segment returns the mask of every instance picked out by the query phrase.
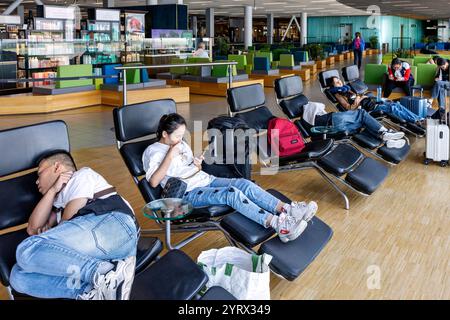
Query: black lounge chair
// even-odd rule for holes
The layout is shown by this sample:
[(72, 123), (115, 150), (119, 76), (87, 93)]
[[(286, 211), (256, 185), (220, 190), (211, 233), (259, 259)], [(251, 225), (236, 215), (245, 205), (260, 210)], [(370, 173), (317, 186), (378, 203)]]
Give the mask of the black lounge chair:
[[(299, 238), (287, 244), (281, 242), (272, 228), (265, 228), (227, 206), (212, 206), (203, 208), (196, 208), (187, 221), (171, 226), (171, 229), (180, 232), (195, 232), (195, 234), (174, 247), (179, 248), (202, 235), (207, 230), (221, 230), (231, 245), (239, 247), (251, 253), (257, 253), (253, 248), (260, 245), (258, 252), (272, 255), (273, 259), (270, 265), (271, 270), (288, 280), (294, 280), (314, 259), (329, 241), (333, 233), (330, 227), (318, 218), (314, 217), (311, 224)], [(157, 141), (155, 135), (161, 116), (168, 113), (176, 112), (176, 103), (172, 100), (157, 100), (114, 109), (114, 120), (119, 150), (143, 197), (148, 202), (160, 198), (161, 188), (152, 188), (146, 179), (140, 177), (145, 175), (142, 164), (142, 155), (146, 147)], [(205, 171), (215, 175), (220, 171), (213, 165), (203, 167)], [(289, 201), (286, 197), (274, 190), (267, 190), (282, 200)], [(160, 230), (143, 230), (141, 234), (148, 234), (161, 233), (164, 228)], [(230, 172), (222, 172), (224, 177), (230, 177)], [(324, 145), (322, 141), (317, 145)]]
[[(63, 150), (70, 153), (70, 148), (67, 127), (63, 121), (52, 121), (0, 131), (0, 148), (2, 152), (0, 159), (0, 191), (0, 201), (3, 205), (0, 209), (0, 230), (7, 230), (21, 226), (27, 222), (31, 213), (35, 206), (42, 197), (35, 186), (37, 161), (42, 155), (55, 150)], [(181, 251), (175, 249), (161, 258), (157, 257), (163, 249), (161, 241), (157, 238), (146, 238), (140, 237), (137, 249), (135, 277), (131, 298), (136, 299), (167, 299), (180, 300), (198, 298), (198, 294), (208, 280), (206, 274), (198, 268), (197, 264)], [(25, 228), (0, 235), (0, 283), (7, 288), (10, 299), (37, 299), (17, 292), (10, 285), (10, 277), (11, 271), (16, 261), (16, 248), (28, 235)], [(213, 293), (226, 299), (231, 297), (227, 291), (214, 288)]]
[[(408, 156), (410, 149), (409, 140), (405, 137), (407, 142), (404, 147), (399, 149), (393, 148), (387, 148), (382, 139), (376, 138), (362, 131), (347, 137), (347, 141), (351, 142), (353, 145), (361, 147), (374, 156), (392, 165), (398, 164)], [(347, 111), (338, 102), (334, 95), (330, 91), (329, 83), (331, 78), (336, 76), (339, 77), (339, 74), (337, 70), (328, 70), (319, 73), (319, 81), (321, 90), (328, 99), (333, 105), (334, 108), (338, 111)], [(383, 114), (377, 114), (371, 113), (371, 115), (378, 119), (384, 116)], [(309, 125), (304, 121), (300, 121), (306, 127)], [(318, 138), (312, 135), (312, 138)], [(289, 98), (288, 96), (283, 98)]]
[[(336, 144), (330, 139), (305, 142), (305, 147), (300, 153), (286, 157), (279, 158), (275, 166), (278, 171), (286, 171), (302, 169), (314, 169), (344, 198), (345, 208), (349, 210), (349, 201), (347, 195), (335, 184), (331, 178), (336, 179), (359, 194), (366, 196), (370, 195), (378, 188), (388, 175), (388, 168), (382, 164), (370, 158), (365, 157), (362, 153), (349, 144), (344, 143)], [(267, 130), (268, 121), (274, 116), (265, 105), (265, 95), (261, 85), (257, 84), (228, 89), (228, 101), (231, 114), (242, 119), (252, 128), (261, 133)], [(306, 97), (297, 96), (298, 106), (301, 110), (303, 102), (307, 101)], [(260, 156), (271, 158), (269, 153), (259, 147)], [(266, 139), (263, 135), (259, 134), (259, 139)]]

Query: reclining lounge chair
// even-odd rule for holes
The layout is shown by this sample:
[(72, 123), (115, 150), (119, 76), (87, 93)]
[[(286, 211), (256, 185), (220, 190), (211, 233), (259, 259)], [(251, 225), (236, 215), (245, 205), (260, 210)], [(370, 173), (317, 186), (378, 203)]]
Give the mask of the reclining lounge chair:
[[(359, 68), (355, 65), (342, 68), (342, 75), (346, 84), (347, 84), (351, 87), (353, 91), (359, 94), (365, 94), (369, 96), (373, 96), (373, 94), (369, 91), (369, 87), (360, 79)], [(409, 123), (403, 120), (393, 116), (389, 115), (383, 115), (381, 114), (377, 116), (380, 117), (381, 121), (386, 122), (386, 124), (411, 134), (417, 137), (423, 137), (426, 133), (425, 129), (413, 123)], [(422, 93), (423, 89), (419, 86), (413, 86), (411, 90), (420, 90)]]
[[(410, 149), (409, 143), (406, 143), (404, 147), (400, 149), (391, 148), (387, 148), (382, 140), (362, 131), (356, 134), (352, 135), (350, 140), (346, 136), (346, 140), (350, 142), (355, 142), (355, 146), (359, 146), (374, 156), (390, 164), (395, 165), (401, 162), (408, 156)], [(339, 111), (346, 111), (338, 102), (335, 97), (330, 91), (329, 83), (331, 78), (336, 76), (339, 77), (339, 74), (337, 70), (328, 70), (319, 73), (319, 81), (321, 88), (321, 90), (328, 99), (333, 105), (334, 108)], [(380, 118), (380, 114), (372, 114), (370, 114), (376, 118)], [(279, 99), (286, 99), (290, 96), (280, 96)], [(307, 127), (309, 125), (304, 121), (301, 122)]]
[[(347, 195), (331, 180), (332, 176), (348, 187), (360, 194), (366, 196), (370, 195), (378, 188), (388, 175), (388, 168), (375, 160), (366, 157), (351, 145), (343, 143), (335, 145), (333, 139), (305, 142), (305, 147), (300, 153), (279, 159), (278, 171), (286, 171), (300, 169), (314, 169), (345, 199), (345, 208), (349, 210), (349, 201)], [(228, 94), (228, 100), (231, 114), (242, 119), (252, 128), (259, 132), (267, 130), (269, 120), (274, 116), (265, 105), (265, 96), (262, 86), (258, 84), (229, 89)], [(270, 158), (270, 154), (264, 150), (259, 149), (259, 153)], [(298, 96), (299, 101), (307, 101), (306, 97)], [(292, 88), (288, 87), (286, 95), (291, 95)], [(299, 109), (304, 105), (300, 102)], [(261, 134), (258, 138), (265, 139)]]
[[(258, 252), (270, 254), (273, 258), (270, 264), (271, 270), (286, 279), (293, 280), (312, 262), (328, 242), (332, 235), (331, 228), (315, 216), (314, 221), (300, 237), (287, 244), (282, 243), (278, 237), (273, 237), (276, 231), (271, 228), (265, 228), (227, 206), (211, 206), (202, 208), (196, 208), (186, 221), (171, 225), (172, 231), (183, 232), (195, 232), (195, 234), (174, 247), (179, 248), (202, 235), (207, 230), (220, 230), (231, 245), (239, 247), (254, 254), (254, 247), (261, 245)], [(176, 103), (172, 100), (158, 100), (114, 109), (114, 121), (119, 150), (146, 203), (160, 198), (161, 187), (152, 188), (145, 177), (139, 178), (145, 174), (142, 164), (142, 155), (146, 147), (158, 141), (155, 136), (161, 116), (168, 113), (176, 112)], [(290, 202), (285, 196), (274, 190), (267, 190), (282, 200)], [(161, 230), (142, 230), (142, 235), (160, 233), (164, 230), (164, 226)], [(210, 166), (203, 167), (205, 171), (213, 174), (219, 172)], [(165, 225), (167, 248), (172, 247), (167, 238), (167, 225)], [(223, 175), (229, 177), (229, 173)]]
[[(10, 277), (11, 271), (16, 261), (16, 248), (28, 235), (25, 229), (7, 232), (12, 228), (16, 229), (26, 223), (34, 208), (42, 196), (38, 191), (35, 185), (37, 179), (36, 162), (43, 154), (55, 150), (63, 150), (69, 152), (70, 148), (67, 127), (63, 121), (52, 121), (43, 123), (0, 131), (0, 148), (2, 152), (0, 159), (0, 201), (2, 205), (0, 209), (0, 230), (7, 231), (0, 236), (0, 283), (7, 288), (11, 299), (36, 299), (16, 292), (10, 285)], [(208, 280), (206, 274), (182, 251), (174, 250), (160, 258), (158, 256), (162, 250), (162, 242), (156, 238), (145, 238), (141, 237), (138, 242), (136, 262), (135, 278), (131, 295), (131, 299), (165, 299), (184, 300), (198, 298), (198, 294)], [(217, 288), (211, 288), (211, 292), (203, 298), (218, 297), (229, 299), (230, 295), (227, 291)]]

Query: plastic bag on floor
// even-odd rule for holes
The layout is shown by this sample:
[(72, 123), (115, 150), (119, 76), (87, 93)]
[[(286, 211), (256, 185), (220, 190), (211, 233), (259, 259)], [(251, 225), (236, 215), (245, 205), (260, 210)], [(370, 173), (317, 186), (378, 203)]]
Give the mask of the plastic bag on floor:
[(220, 286), (227, 290), (239, 300), (270, 300), (270, 273), (269, 266), (272, 256), (267, 254), (259, 255), (247, 253), (246, 251), (235, 247), (227, 247), (219, 249), (212, 249), (207, 251), (203, 251), (198, 257), (197, 262), (210, 279), (206, 285), (209, 288), (215, 286)]

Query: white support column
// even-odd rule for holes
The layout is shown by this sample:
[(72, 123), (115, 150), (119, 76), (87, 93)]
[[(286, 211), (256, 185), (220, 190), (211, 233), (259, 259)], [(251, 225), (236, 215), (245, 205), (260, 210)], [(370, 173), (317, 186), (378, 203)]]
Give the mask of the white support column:
[(208, 8), (205, 13), (206, 15), (206, 36), (212, 38), (214, 38), (215, 31), (214, 28), (214, 8)]
[(253, 8), (252, 6), (245, 6), (244, 9), (244, 39), (245, 49), (248, 49), (248, 47), (252, 46), (253, 34), (252, 12)]
[(307, 26), (307, 14), (306, 12), (302, 12), (301, 17), (301, 41), (300, 41), (302, 46), (307, 44), (307, 33), (308, 35)]
[(104, 8), (108, 8), (115, 7), (115, 0), (103, 0), (103, 6)]
[(197, 38), (198, 34), (198, 25), (197, 16), (191, 16), (191, 23), (190, 27), (193, 32), (193, 37), (196, 38)]
[(274, 15), (275, 14), (271, 13), (267, 15), (267, 43), (269, 44), (273, 44), (273, 40), (274, 22)]
[(23, 5), (21, 5), (17, 7), (17, 15), (20, 16), (21, 20), (21, 24), (24, 24), (25, 22), (25, 10)]

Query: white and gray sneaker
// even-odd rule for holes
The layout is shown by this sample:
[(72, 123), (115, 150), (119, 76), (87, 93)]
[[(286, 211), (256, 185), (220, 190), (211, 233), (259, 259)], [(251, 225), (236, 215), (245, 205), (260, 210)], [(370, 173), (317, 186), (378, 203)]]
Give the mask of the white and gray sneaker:
[(396, 131), (389, 129), (389, 130), (382, 133), (382, 137), (383, 141), (395, 140), (399, 140), (403, 138), (405, 135), (405, 133), (400, 131)]
[(386, 141), (386, 144), (387, 148), (396, 148), (400, 149), (404, 147), (406, 143), (407, 142), (403, 139), (399, 139), (401, 140), (390, 140)]
[(102, 294), (98, 289), (95, 288), (87, 292), (77, 296), (76, 300), (104, 300), (104, 298)]
[(292, 241), (299, 237), (307, 227), (307, 222), (303, 220), (297, 220), (293, 217), (289, 215), (283, 213), (278, 216), (274, 216), (271, 225), (276, 231), (280, 239), (284, 243), (288, 243), (286, 242)]
[(308, 202), (310, 203), (302, 202), (297, 202), (295, 201), (290, 204), (286, 204), (284, 208), (285, 209), (287, 214), (293, 217), (297, 220), (304, 220), (308, 223), (314, 216), (317, 213), (318, 207), (317, 203), (313, 201)]
[(113, 261), (115, 263), (115, 267), (110, 271), (103, 275), (98, 275), (94, 280), (94, 288), (98, 290), (103, 296), (105, 300), (129, 300), (132, 285), (134, 278), (136, 260), (135, 256), (130, 256), (123, 260)]

